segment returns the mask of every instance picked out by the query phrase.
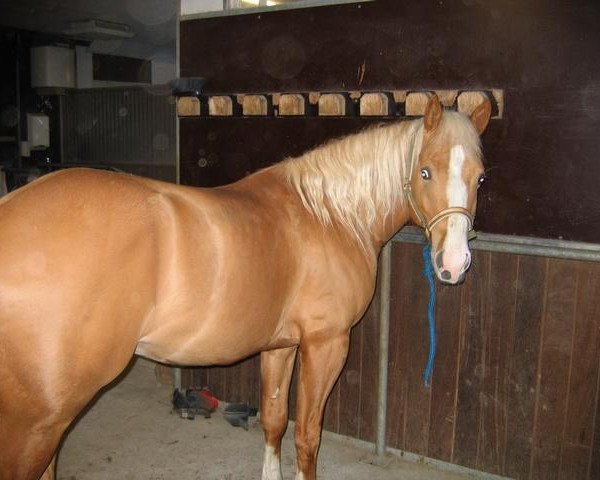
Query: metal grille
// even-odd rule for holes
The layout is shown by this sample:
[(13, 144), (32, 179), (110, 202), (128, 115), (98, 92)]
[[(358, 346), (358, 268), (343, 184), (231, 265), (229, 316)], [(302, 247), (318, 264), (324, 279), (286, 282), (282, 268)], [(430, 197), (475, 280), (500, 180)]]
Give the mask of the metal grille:
[(176, 120), (175, 103), (173, 97), (163, 94), (157, 94), (151, 90), (142, 88), (105, 88), (76, 91), (69, 93), (64, 100), (62, 112), (63, 142), (63, 161), (71, 163), (102, 164), (130, 167), (134, 170), (141, 165), (165, 167), (174, 167), (176, 158)]

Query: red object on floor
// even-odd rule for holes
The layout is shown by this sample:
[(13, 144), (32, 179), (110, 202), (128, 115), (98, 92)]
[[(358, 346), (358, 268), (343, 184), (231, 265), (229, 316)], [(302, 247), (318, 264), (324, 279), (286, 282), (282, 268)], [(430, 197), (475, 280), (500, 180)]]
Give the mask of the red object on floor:
[(205, 408), (209, 409), (214, 412), (218, 407), (219, 401), (208, 389), (203, 388), (201, 389), (197, 389), (198, 394), (202, 398)]

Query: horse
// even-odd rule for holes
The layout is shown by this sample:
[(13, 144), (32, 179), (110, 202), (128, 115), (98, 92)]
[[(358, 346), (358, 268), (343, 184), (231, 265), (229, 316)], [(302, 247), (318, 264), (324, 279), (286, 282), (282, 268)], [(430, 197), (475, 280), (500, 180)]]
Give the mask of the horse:
[(431, 259), (440, 282), (459, 283), (470, 264), (468, 237), (476, 207), (477, 188), (484, 178), (480, 138), (490, 119), (491, 106), (486, 100), (469, 115), (443, 109), (435, 94), (429, 100), (423, 117), (370, 127), (361, 132), (329, 142), (296, 158), (289, 158), (226, 186), (206, 189), (171, 184), (118, 173), (89, 169), (72, 169), (51, 173), (5, 196), (0, 202), (0, 478), (4, 480), (54, 480), (57, 447), (67, 427), (103, 386), (117, 378), (135, 354), (168, 364), (193, 366), (229, 364), (260, 352), (261, 384), (260, 416), (265, 442), (262, 480), (281, 480), (280, 454), (281, 441), (288, 422), (288, 394), (295, 357), (300, 361), (295, 434), (296, 480), (314, 480), (325, 403), (346, 360), (351, 329), (364, 313), (374, 293), (379, 251), (398, 229), (410, 221), (423, 227), (432, 245)]

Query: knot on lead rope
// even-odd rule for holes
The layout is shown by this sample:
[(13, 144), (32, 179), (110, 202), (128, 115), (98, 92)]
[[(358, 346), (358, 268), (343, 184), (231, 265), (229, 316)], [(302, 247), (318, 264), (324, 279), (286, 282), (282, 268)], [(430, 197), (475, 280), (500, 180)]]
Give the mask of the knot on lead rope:
[(423, 254), (424, 266), (423, 273), (428, 282), (429, 286), (428, 316), (429, 334), (429, 351), (427, 363), (423, 374), (424, 386), (429, 388), (433, 371), (436, 346), (435, 323), (435, 287), (434, 270), (431, 258), (431, 247), (428, 243), (423, 249), (422, 256)]

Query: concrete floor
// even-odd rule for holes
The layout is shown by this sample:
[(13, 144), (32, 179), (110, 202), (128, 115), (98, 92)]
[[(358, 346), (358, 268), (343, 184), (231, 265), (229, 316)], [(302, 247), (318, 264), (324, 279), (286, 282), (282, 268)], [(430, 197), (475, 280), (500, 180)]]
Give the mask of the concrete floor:
[[(154, 363), (139, 359), (136, 364), (120, 382), (104, 393), (76, 424), (65, 440), (58, 457), (58, 480), (104, 480), (108, 479), (131, 480), (236, 480), (259, 479), (262, 467), (263, 443), (262, 432), (257, 421), (252, 422), (248, 431), (230, 426), (218, 412), (211, 419), (197, 418), (193, 421), (181, 419), (170, 411), (171, 387), (158, 384), (154, 374)], [(324, 435), (319, 458), (319, 473), (321, 479), (342, 480), (374, 479), (381, 480), (462, 480), (475, 477), (471, 475), (443, 472), (428, 466), (399, 459), (396, 455), (387, 457), (382, 465), (378, 465), (371, 451), (360, 448), (333, 435)], [(284, 441), (282, 460), (285, 480), (294, 478), (295, 465), (291, 427)]]

